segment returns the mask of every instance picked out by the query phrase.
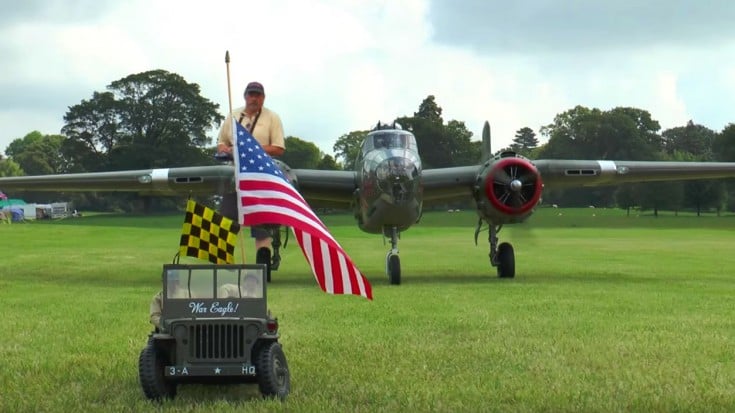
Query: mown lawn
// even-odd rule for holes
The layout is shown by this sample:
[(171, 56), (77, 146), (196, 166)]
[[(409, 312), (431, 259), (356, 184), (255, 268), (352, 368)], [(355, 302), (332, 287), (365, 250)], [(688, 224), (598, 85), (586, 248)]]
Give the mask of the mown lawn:
[[(620, 210), (541, 209), (525, 224), (503, 228), (500, 239), (514, 242), (518, 274), (514, 280), (499, 280), (487, 262), (487, 232), (480, 233), (479, 246), (474, 245), (475, 214), (471, 212), (427, 212), (419, 225), (402, 234), (400, 245), (404, 284), (391, 287), (383, 271), (387, 246), (380, 237), (359, 232), (349, 215), (326, 216), (324, 221), (374, 286), (374, 300), (323, 294), (315, 283), (295, 242), (284, 250), (284, 261), (269, 288), (270, 307), (279, 317), (284, 348), (292, 373), (292, 393), (285, 403), (260, 399), (256, 386), (181, 386), (178, 399), (163, 404), (161, 410), (174, 412), (283, 411), (442, 411), (735, 411), (734, 315), (735, 219), (731, 216), (627, 216)], [(159, 409), (144, 399), (137, 377), (137, 358), (149, 332), (148, 303), (158, 288), (161, 264), (171, 261), (177, 249), (183, 215), (146, 217), (101, 216), (54, 222), (0, 225), (0, 332), (0, 411), (149, 411)], [(244, 252), (253, 259), (249, 241)]]

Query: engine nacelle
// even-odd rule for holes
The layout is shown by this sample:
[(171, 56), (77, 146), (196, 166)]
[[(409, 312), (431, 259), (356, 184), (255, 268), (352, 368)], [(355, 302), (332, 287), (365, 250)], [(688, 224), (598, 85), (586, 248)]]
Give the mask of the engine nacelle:
[(485, 163), (478, 174), (473, 193), (476, 202), (479, 216), (489, 222), (497, 224), (522, 222), (531, 215), (542, 194), (543, 186), (540, 174), (535, 166), (527, 159), (512, 152), (504, 152)]

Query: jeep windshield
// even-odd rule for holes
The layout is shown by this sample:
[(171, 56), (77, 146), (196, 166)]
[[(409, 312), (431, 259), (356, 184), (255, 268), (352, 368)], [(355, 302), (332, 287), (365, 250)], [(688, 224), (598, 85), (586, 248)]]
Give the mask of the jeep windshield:
[(264, 297), (263, 271), (260, 269), (244, 268), (236, 266), (205, 266), (201, 268), (194, 266), (189, 266), (185, 268), (176, 268), (170, 267), (164, 271), (165, 282), (164, 286), (166, 298), (170, 300), (183, 299), (221, 299), (226, 298), (259, 299)]

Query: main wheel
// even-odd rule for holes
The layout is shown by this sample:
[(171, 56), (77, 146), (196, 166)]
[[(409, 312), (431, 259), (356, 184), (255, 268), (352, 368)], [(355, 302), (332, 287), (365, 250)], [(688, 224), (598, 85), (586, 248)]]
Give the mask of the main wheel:
[(147, 398), (152, 400), (173, 399), (176, 395), (177, 388), (176, 383), (166, 379), (164, 375), (164, 369), (165, 363), (162, 356), (151, 343), (148, 343), (141, 352), (139, 358), (139, 378), (144, 393)]
[(267, 282), (271, 282), (271, 252), (269, 248), (265, 247), (258, 248), (256, 255), (256, 263), (261, 264), (265, 264), (267, 268), (266, 271), (266, 278)]
[(514, 278), (515, 272), (515, 268), (514, 251), (512, 245), (509, 243), (501, 243), (498, 247), (497, 255), (498, 263), (497, 269), (498, 277), (503, 278)]
[(401, 276), (400, 259), (398, 255), (394, 254), (390, 254), (387, 258), (387, 268), (390, 284), (395, 285), (400, 285), (401, 281)]
[(290, 391), (290, 374), (286, 358), (281, 346), (278, 342), (273, 342), (260, 348), (256, 357), (256, 372), (260, 391), (264, 397), (277, 397), (282, 400), (286, 398)]

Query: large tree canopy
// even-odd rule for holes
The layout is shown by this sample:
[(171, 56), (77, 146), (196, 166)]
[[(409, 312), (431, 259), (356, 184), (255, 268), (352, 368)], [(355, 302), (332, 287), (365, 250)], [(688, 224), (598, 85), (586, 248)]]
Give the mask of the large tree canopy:
[(26, 174), (32, 175), (53, 174), (67, 172), (67, 162), (60, 152), (64, 139), (62, 135), (43, 135), (38, 131), (32, 131), (22, 138), (16, 139), (7, 147), (6, 152), (14, 162), (18, 164)]
[(90, 100), (83, 100), (80, 104), (70, 107), (64, 118), (66, 124), (61, 130), (68, 138), (61, 149), (70, 160), (70, 169), (74, 171), (85, 171), (200, 165), (210, 163), (210, 155), (203, 147), (211, 142), (206, 133), (218, 125), (224, 117), (218, 113), (218, 106), (200, 95), (200, 87), (196, 84), (187, 82), (179, 75), (159, 69), (127, 76), (110, 84), (107, 92), (95, 92)]
[(472, 134), (461, 121), (451, 120), (445, 125), (442, 116), (442, 108), (437, 104), (433, 95), (429, 95), (419, 106), (418, 111), (412, 116), (399, 117), (396, 121), (415, 135), (424, 166), (428, 168), (438, 168), (478, 163), (480, 156), (480, 144), (471, 142)]
[(287, 149), (280, 158), (284, 162), (292, 168), (318, 169), (317, 168), (322, 157), (320, 150), (314, 143), (305, 141), (297, 137), (288, 136), (285, 140), (285, 145)]
[(549, 138), (548, 142), (540, 151), (539, 156), (544, 158), (559, 159), (563, 158), (584, 159), (607, 159), (638, 160), (653, 159), (661, 149), (661, 143), (657, 133), (660, 128), (659, 123), (651, 118), (648, 112), (633, 108), (615, 108), (609, 111), (605, 111), (578, 106), (556, 116), (553, 123), (542, 128), (541, 133)]
[(345, 170), (351, 170), (355, 169), (355, 162), (361, 149), (361, 144), (369, 132), (369, 131), (364, 130), (362, 131), (353, 131), (339, 137), (333, 147), (333, 150), (337, 159), (341, 161)]

